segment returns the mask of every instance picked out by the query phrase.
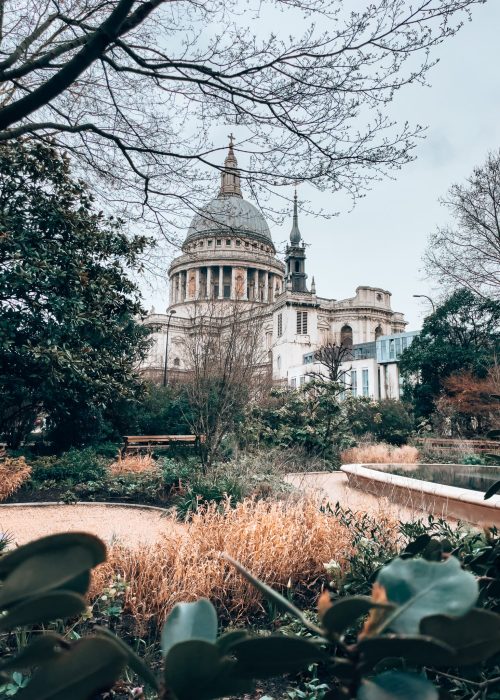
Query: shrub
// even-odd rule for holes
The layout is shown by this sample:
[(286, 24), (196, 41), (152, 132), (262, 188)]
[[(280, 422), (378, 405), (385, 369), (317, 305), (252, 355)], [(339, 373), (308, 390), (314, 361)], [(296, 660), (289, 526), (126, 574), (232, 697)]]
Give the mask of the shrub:
[(93, 500), (97, 497), (102, 500), (120, 501), (150, 504), (165, 502), (168, 498), (168, 493), (165, 488), (161, 475), (156, 471), (121, 474), (108, 478), (104, 481), (90, 481), (76, 485), (73, 492), (81, 499)]
[(29, 477), (31, 473), (31, 468), (26, 463), (24, 457), (7, 458), (0, 462), (0, 502), (5, 500), (19, 488)]
[(202, 480), (193, 482), (179, 498), (176, 503), (176, 508), (179, 516), (185, 517), (210, 504), (220, 505), (223, 511), (229, 505), (233, 507), (244, 498), (244, 491), (242, 483), (236, 479), (226, 477), (213, 482)]
[(193, 456), (180, 460), (169, 458), (164, 458), (159, 462), (163, 477), (164, 482), (166, 487), (175, 487), (182, 488), (183, 484), (185, 487), (189, 481), (196, 479), (201, 470), (201, 466), (199, 460)]
[(105, 476), (107, 460), (102, 457), (92, 448), (79, 449), (72, 449), (58, 457), (44, 457), (36, 459), (32, 462), (32, 480), (36, 482), (42, 482), (46, 480), (57, 482), (67, 481), (73, 483), (79, 483), (102, 480)]
[(484, 459), (481, 455), (471, 454), (462, 458), (461, 463), (467, 465), (486, 465), (486, 461)]
[[(490, 530), (479, 557), (469, 548), (479, 544), (480, 534), (468, 543), (470, 572), (464, 569), (458, 557), (451, 555), (451, 542), (438, 541), (424, 531), (408, 544), (401, 556), (382, 566), (372, 578), (371, 596), (340, 597), (334, 592), (324, 590), (317, 602), (317, 615), (313, 621), (290, 600), (268, 585), (227, 554), (217, 557), (224, 583), (243, 583), (248, 595), (264, 596), (272, 608), (292, 616), (295, 628), (287, 634), (256, 634), (242, 628), (219, 635), (219, 619), (214, 605), (206, 598), (175, 604), (161, 631), (162, 670), (161, 681), (149, 666), (107, 627), (95, 626), (91, 635), (80, 636), (72, 625), (70, 633), (62, 637), (60, 625), (44, 630), (45, 625), (83, 613), (85, 618), (109, 624), (127, 605), (127, 582), (117, 574), (89, 612), (83, 594), (87, 593), (92, 569), (106, 561), (106, 548), (98, 538), (82, 533), (63, 533), (42, 538), (1, 557), (3, 624), (4, 631), (36, 626), (38, 634), (32, 636), (25, 628), (20, 635), (7, 634), (23, 641), (2, 660), (2, 692), (33, 698), (72, 697), (87, 700), (112, 687), (127, 668), (162, 699), (191, 700), (196, 697), (208, 700), (254, 692), (256, 681), (307, 670), (317, 663), (334, 689), (325, 697), (366, 700), (396, 699), (433, 700), (441, 696), (478, 698), (489, 696), (489, 687), (498, 684), (499, 615), (480, 607), (486, 577), (486, 590), (499, 581), (494, 563), (498, 557), (498, 540)], [(317, 697), (318, 683), (310, 683), (306, 693), (286, 693), (290, 697)], [(27, 679), (17, 671), (32, 670)], [(456, 672), (460, 666), (466, 669), (461, 678)], [(191, 586), (187, 595), (199, 598)], [(432, 681), (442, 687), (440, 694)], [(492, 576), (483, 576), (490, 567)]]
[(246, 500), (232, 509), (227, 503), (222, 510), (214, 505), (194, 512), (182, 533), (173, 519), (170, 526), (167, 519), (164, 539), (157, 544), (132, 551), (121, 545), (115, 545), (110, 549), (108, 563), (96, 570), (92, 590), (94, 597), (119, 574), (128, 582), (125, 606), (142, 628), (146, 627), (150, 618), (155, 617), (162, 622), (175, 603), (205, 596), (215, 602), (221, 613), (234, 623), (264, 610), (262, 596), (239, 576), (219, 555), (224, 551), (250, 567), (265, 582), (283, 591), (293, 590), (296, 598), (311, 600), (315, 583), (325, 580), (324, 563), (334, 559), (344, 568), (346, 559), (350, 552), (351, 533), (335, 516), (320, 511), (313, 501), (275, 502)]
[(355, 463), (359, 464), (364, 463), (416, 463), (419, 459), (419, 452), (417, 448), (412, 446), (394, 447), (383, 444), (377, 444), (373, 445), (364, 445), (348, 449), (342, 452), (341, 456), (343, 464)]
[(385, 399), (378, 401), (363, 397), (347, 399), (345, 407), (350, 427), (354, 435), (372, 434), (377, 440), (388, 442), (399, 446), (405, 444), (414, 429), (413, 419), (403, 402), (393, 399)]
[(123, 458), (119, 455), (118, 459), (109, 466), (109, 472), (112, 476), (116, 476), (126, 474), (140, 474), (146, 472), (151, 472), (158, 469), (157, 463), (150, 454), (143, 455), (137, 454), (135, 455), (128, 455)]

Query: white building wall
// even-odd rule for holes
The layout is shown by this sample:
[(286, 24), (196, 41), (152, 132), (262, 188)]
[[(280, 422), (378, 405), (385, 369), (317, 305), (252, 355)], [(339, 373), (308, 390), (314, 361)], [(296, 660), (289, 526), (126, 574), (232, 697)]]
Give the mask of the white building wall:
[[(317, 326), (317, 310), (313, 307), (284, 305), (276, 309), (273, 315), (273, 378), (277, 380), (287, 379), (289, 375), (289, 369), (293, 366), (302, 364), (303, 355), (315, 349), (320, 345)], [(307, 315), (307, 333), (297, 333), (297, 312)], [(281, 329), (281, 335), (278, 334)]]

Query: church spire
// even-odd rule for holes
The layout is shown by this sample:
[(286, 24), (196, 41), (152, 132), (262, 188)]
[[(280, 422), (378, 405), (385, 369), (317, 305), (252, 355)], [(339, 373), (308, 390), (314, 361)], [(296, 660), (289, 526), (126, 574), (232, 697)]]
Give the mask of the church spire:
[(221, 173), (221, 185), (219, 193), (219, 197), (232, 196), (242, 197), (240, 182), (240, 177), (237, 160), (234, 153), (233, 146), (233, 134), (231, 133), (229, 137), (229, 142), (228, 153), (224, 162), (224, 168)]
[(293, 222), (290, 236), (290, 240), (291, 244), (295, 246), (300, 244), (301, 239), (301, 235), (298, 224), (298, 217), (297, 194), (297, 190), (295, 187), (294, 200)]

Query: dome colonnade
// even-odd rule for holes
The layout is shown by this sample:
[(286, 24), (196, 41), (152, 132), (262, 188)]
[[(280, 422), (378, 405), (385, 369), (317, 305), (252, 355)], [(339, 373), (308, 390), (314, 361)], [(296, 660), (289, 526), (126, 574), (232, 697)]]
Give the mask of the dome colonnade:
[(175, 259), (169, 268), (170, 291), (169, 304), (173, 306), (200, 300), (238, 300), (271, 304), (283, 290), (284, 266), (275, 256), (276, 252), (267, 223), (259, 210), (242, 197), (239, 172), (231, 140), (221, 176), (221, 185), (218, 196), (205, 205), (193, 219), (182, 247), (183, 254)]

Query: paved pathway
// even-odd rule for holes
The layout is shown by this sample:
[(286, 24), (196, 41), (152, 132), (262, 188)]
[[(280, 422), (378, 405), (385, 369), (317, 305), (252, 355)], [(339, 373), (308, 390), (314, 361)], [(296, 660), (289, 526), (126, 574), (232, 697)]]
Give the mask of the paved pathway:
[(318, 496), (318, 498), (326, 499), (334, 505), (338, 501), (341, 506), (372, 514), (380, 513), (394, 517), (399, 520), (412, 520), (424, 517), (428, 515), (422, 511), (389, 501), (387, 498), (377, 496), (349, 486), (347, 476), (344, 472), (332, 472), (299, 473), (287, 475), (286, 480), (295, 487)]
[(84, 531), (98, 535), (107, 543), (118, 540), (129, 547), (136, 547), (142, 544), (151, 544), (157, 541), (167, 528), (171, 531), (172, 527), (182, 527), (160, 510), (99, 504), (77, 505), (34, 506), (24, 505), (0, 505), (0, 531), (7, 532), (12, 535), (15, 543), (22, 544), (33, 539), (50, 534), (67, 531)]

